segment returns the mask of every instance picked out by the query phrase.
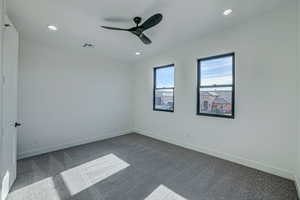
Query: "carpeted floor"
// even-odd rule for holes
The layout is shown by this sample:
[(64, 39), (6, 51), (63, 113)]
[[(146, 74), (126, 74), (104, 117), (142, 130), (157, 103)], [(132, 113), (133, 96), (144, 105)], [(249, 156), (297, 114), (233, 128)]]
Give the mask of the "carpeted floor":
[(131, 134), (63, 150), (29, 158), (18, 161), (17, 179), (7, 200), (57, 200), (66, 199), (99, 200), (297, 200), (296, 189), (293, 182), (282, 178), (203, 154), (136, 134)]

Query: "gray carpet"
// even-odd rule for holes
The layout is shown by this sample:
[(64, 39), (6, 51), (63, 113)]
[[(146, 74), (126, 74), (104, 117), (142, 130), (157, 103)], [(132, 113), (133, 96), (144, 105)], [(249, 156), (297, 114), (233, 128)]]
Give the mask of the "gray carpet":
[(7, 200), (57, 200), (66, 199), (99, 200), (297, 200), (296, 189), (293, 182), (282, 178), (220, 159), (136, 134), (131, 134), (110, 139), (29, 158), (18, 161), (17, 179)]

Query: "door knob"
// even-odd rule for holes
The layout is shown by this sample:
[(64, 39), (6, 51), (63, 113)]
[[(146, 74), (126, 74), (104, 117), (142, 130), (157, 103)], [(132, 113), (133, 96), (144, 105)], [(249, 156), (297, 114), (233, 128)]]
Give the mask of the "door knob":
[(21, 124), (17, 122), (16, 121), (14, 126), (17, 128), (17, 127), (21, 126)]

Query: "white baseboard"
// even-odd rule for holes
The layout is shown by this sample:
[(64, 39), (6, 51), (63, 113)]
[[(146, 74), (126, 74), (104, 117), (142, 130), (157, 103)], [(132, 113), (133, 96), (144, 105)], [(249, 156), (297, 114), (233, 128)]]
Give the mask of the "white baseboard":
[(216, 157), (236, 163), (252, 168), (272, 174), (285, 178), (292, 180), (294, 180), (294, 175), (293, 173), (286, 170), (275, 167), (255, 161), (244, 158), (226, 153), (222, 153), (212, 149), (200, 147), (192, 144), (188, 144), (183, 141), (178, 141), (168, 137), (155, 135), (143, 130), (134, 127), (133, 131), (140, 134), (160, 140), (176, 145), (193, 150), (207, 154)]
[(28, 158), (29, 157), (39, 155), (46, 153), (64, 149), (72, 147), (89, 143), (106, 139), (110, 138), (127, 134), (132, 133), (132, 130), (123, 130), (125, 131), (111, 132), (110, 132), (102, 134), (99, 136), (91, 138), (87, 138), (87, 139), (71, 141), (67, 143), (60, 144), (55, 146), (39, 148), (40, 149), (35, 149), (23, 152), (20, 152), (18, 155), (18, 159)]

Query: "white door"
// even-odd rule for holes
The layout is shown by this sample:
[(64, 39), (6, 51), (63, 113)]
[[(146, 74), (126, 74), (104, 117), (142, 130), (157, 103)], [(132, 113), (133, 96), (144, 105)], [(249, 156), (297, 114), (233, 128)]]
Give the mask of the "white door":
[(3, 69), (2, 73), (4, 77), (3, 78), (3, 120), (2, 153), (3, 159), (2, 164), (4, 175), (2, 179), (2, 195), (1, 200), (5, 199), (10, 189), (16, 178), (17, 144), (17, 132), (16, 127), (18, 126), (17, 121), (17, 91), (18, 69), (18, 44), (19, 44), (17, 31), (7, 17), (6, 17), (5, 21), (6, 27), (3, 33)]

